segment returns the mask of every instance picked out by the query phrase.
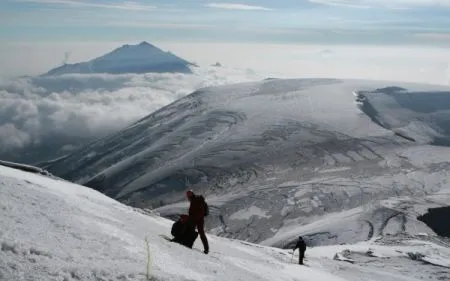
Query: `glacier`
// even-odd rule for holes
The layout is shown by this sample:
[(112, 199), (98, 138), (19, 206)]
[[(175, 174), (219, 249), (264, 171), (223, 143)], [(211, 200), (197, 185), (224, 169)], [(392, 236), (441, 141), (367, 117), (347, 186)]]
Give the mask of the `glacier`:
[[(446, 121), (450, 107), (441, 101), (450, 98), (449, 87), (384, 81), (325, 79), (267, 79), (259, 82), (203, 88), (158, 110), (121, 131), (98, 140), (63, 158), (43, 166), (55, 175), (93, 188), (128, 205), (141, 208), (150, 208), (164, 217), (175, 218), (186, 210), (184, 191), (189, 188), (205, 195), (211, 206), (211, 216), (206, 225), (210, 232), (217, 235), (284, 248), (289, 247), (301, 233), (310, 245), (326, 245), (367, 241), (379, 235), (394, 235), (423, 232), (430, 235), (434, 232), (416, 217), (426, 213), (428, 209), (448, 204), (450, 149), (444, 145), (436, 146), (437, 141), (447, 136)], [(406, 106), (399, 97), (393, 98), (385, 89), (392, 90), (395, 95), (405, 95), (410, 104)], [(427, 110), (417, 109), (416, 103), (422, 103), (425, 98), (407, 98), (428, 96)], [(422, 125), (413, 127), (404, 121), (411, 120)], [(367, 105), (372, 106), (376, 115), (367, 111)]]

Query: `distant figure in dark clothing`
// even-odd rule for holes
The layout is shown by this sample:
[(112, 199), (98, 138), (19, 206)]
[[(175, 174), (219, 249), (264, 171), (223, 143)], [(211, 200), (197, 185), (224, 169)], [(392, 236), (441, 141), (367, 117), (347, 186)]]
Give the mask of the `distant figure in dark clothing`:
[(302, 265), (303, 265), (304, 253), (305, 255), (306, 248), (306, 244), (302, 237), (303, 236), (299, 236), (299, 238), (297, 244), (295, 246), (294, 251), (294, 253), (297, 248), (299, 249), (299, 264)]
[(205, 234), (204, 227), (204, 217), (208, 215), (208, 207), (205, 201), (203, 196), (199, 196), (195, 195), (193, 191), (190, 190), (185, 193), (187, 197), (190, 202), (188, 222), (188, 226), (197, 227), (197, 230), (202, 242), (204, 249), (204, 253), (207, 254), (209, 253), (209, 246), (207, 238)]

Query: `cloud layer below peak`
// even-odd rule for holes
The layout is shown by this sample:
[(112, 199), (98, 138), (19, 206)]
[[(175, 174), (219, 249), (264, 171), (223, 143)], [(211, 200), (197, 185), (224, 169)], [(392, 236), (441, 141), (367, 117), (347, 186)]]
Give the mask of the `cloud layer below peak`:
[(40, 147), (51, 141), (55, 151), (63, 152), (68, 149), (114, 132), (121, 129), (156, 110), (202, 87), (246, 81), (252, 81), (261, 79), (255, 73), (244, 70), (211, 67), (202, 69), (196, 68), (194, 75), (178, 74), (109, 75), (105, 74), (87, 75), (68, 75), (53, 77), (25, 77), (0, 82), (0, 155), (11, 155), (10, 151), (26, 150), (32, 147)]

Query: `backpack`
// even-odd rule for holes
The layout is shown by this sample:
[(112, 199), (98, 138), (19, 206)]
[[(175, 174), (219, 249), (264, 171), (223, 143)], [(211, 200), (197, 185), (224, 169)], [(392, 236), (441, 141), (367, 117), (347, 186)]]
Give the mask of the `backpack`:
[(209, 215), (209, 207), (205, 200), (205, 199), (201, 194), (199, 197), (201, 202), (203, 206), (204, 211), (204, 215), (205, 217)]
[(194, 227), (190, 227), (186, 225), (187, 221), (182, 218), (181, 218), (172, 225), (171, 234), (175, 237), (170, 241), (179, 243), (186, 246), (190, 248), (192, 248), (193, 245), (195, 241), (198, 236), (198, 232), (195, 231)]
[(182, 235), (183, 233), (184, 225), (180, 218), (172, 225), (171, 232), (172, 236), (176, 237), (174, 238), (176, 239)]
[(297, 245), (300, 251), (305, 251), (306, 249), (306, 244), (304, 240), (303, 239), (299, 239), (297, 243)]

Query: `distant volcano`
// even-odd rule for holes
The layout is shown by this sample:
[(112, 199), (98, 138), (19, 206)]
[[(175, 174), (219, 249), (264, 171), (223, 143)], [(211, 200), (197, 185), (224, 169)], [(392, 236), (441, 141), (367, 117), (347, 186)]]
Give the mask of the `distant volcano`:
[(109, 53), (102, 56), (86, 62), (71, 64), (65, 64), (51, 70), (43, 75), (59, 75), (73, 73), (104, 73), (115, 74), (138, 73), (192, 73), (190, 68), (193, 64), (169, 52), (166, 52), (146, 42), (142, 42), (137, 45), (124, 45), (116, 49)]

